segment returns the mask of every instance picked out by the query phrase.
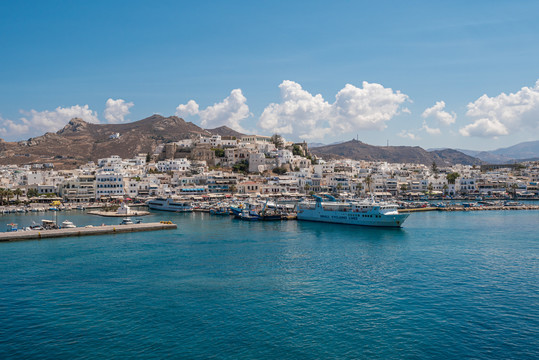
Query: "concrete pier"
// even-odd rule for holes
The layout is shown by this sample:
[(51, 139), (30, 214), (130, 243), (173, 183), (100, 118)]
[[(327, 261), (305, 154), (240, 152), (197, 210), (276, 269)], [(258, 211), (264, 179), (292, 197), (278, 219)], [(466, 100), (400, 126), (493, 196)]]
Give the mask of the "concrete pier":
[(171, 223), (140, 223), (142, 224), (122, 225), (111, 225), (87, 227), (83, 227), (49, 230), (34, 230), (26, 231), (6, 232), (0, 233), (0, 242), (27, 240), (77, 236), (102, 235), (131, 232), (148, 231), (163, 230), (176, 229), (178, 225)]

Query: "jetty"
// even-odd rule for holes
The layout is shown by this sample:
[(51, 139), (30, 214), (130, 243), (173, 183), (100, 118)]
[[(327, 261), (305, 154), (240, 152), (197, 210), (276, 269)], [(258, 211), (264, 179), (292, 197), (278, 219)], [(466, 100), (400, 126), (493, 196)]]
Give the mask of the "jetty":
[(432, 211), (474, 211), (505, 210), (539, 210), (539, 205), (526, 205), (506, 206), (502, 205), (496, 206), (472, 206), (468, 207), (461, 205), (452, 205), (444, 207), (432, 207), (410, 208), (398, 209), (399, 213), (421, 212)]
[(122, 225), (110, 225), (83, 227), (46, 230), (36, 230), (22, 231), (6, 232), (0, 233), (0, 242), (18, 241), (25, 240), (79, 236), (102, 235), (122, 233), (133, 232), (148, 231), (167, 230), (176, 229), (177, 225), (173, 223), (163, 221), (163, 222)]

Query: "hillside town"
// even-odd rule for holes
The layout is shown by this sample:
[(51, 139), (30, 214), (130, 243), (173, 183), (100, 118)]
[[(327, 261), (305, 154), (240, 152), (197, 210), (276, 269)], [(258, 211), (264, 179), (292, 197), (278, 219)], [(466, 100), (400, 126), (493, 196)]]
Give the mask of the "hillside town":
[(210, 197), (219, 195), (258, 196), (302, 196), (324, 193), (362, 197), (373, 195), (381, 199), (467, 198), (471, 197), (537, 199), (539, 195), (539, 162), (528, 162), (519, 164), (471, 166), (459, 165), (443, 167), (434, 163), (430, 166), (419, 164), (355, 161), (345, 159), (325, 160), (310, 154), (307, 143), (288, 142), (279, 135), (269, 136), (251, 135), (239, 137), (212, 135), (162, 144), (152, 153), (138, 155), (125, 159), (115, 155), (100, 159), (96, 163), (90, 162), (73, 170), (55, 170), (53, 164), (7, 165), (0, 167), (0, 201), (2, 205), (24, 201), (40, 202), (54, 199), (70, 203), (82, 203), (105, 202), (115, 200), (142, 201), (154, 197)]

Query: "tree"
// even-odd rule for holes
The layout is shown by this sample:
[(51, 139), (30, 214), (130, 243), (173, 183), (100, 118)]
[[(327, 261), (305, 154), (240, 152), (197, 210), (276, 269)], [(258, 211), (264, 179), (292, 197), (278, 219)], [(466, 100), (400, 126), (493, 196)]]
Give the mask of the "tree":
[(310, 189), (311, 188), (309, 184), (305, 184), (304, 187), (305, 192), (307, 193)]
[(7, 189), (5, 192), (5, 197), (6, 195), (8, 206), (9, 204), (10, 198), (12, 197), (14, 193), (13, 192), (11, 189)]
[(429, 183), (427, 187), (429, 194), (429, 195), (432, 194), (434, 188), (432, 183)]
[(16, 197), (16, 200), (19, 201), (19, 197), (23, 195), (23, 193), (21, 189), (20, 188), (16, 188), (18, 189), (15, 189), (13, 193)]
[(277, 149), (282, 149), (284, 146), (284, 139), (278, 134), (274, 134), (271, 138), (271, 142), (274, 144)]
[(452, 173), (447, 174), (446, 178), (449, 184), (455, 184), (457, 178), (460, 177), (460, 174), (456, 172), (452, 172)]
[(448, 192), (447, 191), (449, 188), (447, 184), (444, 184), (443, 186), (444, 194)]
[(431, 168), (435, 178), (438, 179), (438, 173), (439, 171), (437, 165), (435, 161), (433, 161)]
[(360, 195), (363, 189), (363, 185), (360, 183), (359, 182), (356, 186), (356, 191), (358, 196)]
[(236, 186), (232, 184), (232, 186), (231, 184), (228, 188), (231, 193), (235, 193), (237, 189), (236, 190)]
[(402, 185), (401, 183), (400, 189), (403, 193), (404, 192), (408, 190), (408, 184), (403, 183)]
[(0, 188), (0, 201), (1, 205), (4, 205), (4, 197), (6, 193), (6, 190), (4, 188)]
[(279, 167), (275, 167), (272, 171), (276, 174), (279, 175), (283, 175), (287, 173), (287, 169), (283, 166)]
[(35, 197), (39, 196), (38, 190), (34, 188), (31, 188), (27, 190), (27, 196), (28, 198)]
[(150, 163), (151, 159), (151, 155), (149, 151), (146, 156), (146, 163)]
[(303, 151), (302, 147), (294, 143), (292, 151), (293, 155), (301, 156), (303, 155)]
[(216, 157), (220, 157), (221, 158), (225, 157), (225, 153), (224, 149), (219, 148), (215, 148), (217, 149), (214, 149), (215, 155)]
[(372, 176), (369, 174), (365, 179), (365, 181), (364, 181), (366, 185), (366, 187), (369, 193), (372, 192), (371, 189), (372, 180)]
[(242, 160), (234, 164), (232, 168), (234, 172), (237, 172), (248, 173), (249, 165), (248, 160)]

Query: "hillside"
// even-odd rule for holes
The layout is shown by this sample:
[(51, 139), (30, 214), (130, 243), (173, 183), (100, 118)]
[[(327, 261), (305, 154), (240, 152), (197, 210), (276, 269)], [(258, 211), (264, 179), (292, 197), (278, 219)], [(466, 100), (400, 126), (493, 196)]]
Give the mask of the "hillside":
[(210, 133), (216, 135), (233, 137), (240, 138), (245, 135), (241, 133), (230, 128), (226, 126), (222, 126), (217, 128), (211, 129), (205, 129)]
[(430, 165), (434, 162), (440, 166), (445, 166), (454, 164), (477, 165), (482, 164), (479, 159), (466, 155), (458, 151), (449, 149), (437, 150), (430, 152), (425, 150), (420, 147), (398, 146), (373, 146), (356, 140), (352, 140), (344, 143), (313, 148), (312, 147), (311, 152), (319, 156), (326, 158), (348, 158), (356, 160), (377, 161), (384, 161), (392, 163), (418, 163)]
[[(201, 134), (210, 135), (207, 131), (190, 122), (186, 122), (182, 119), (175, 116), (165, 117), (158, 115), (154, 115), (145, 119), (130, 123), (122, 124), (97, 124), (89, 123), (77, 118), (72, 119), (64, 128), (55, 133), (47, 133), (41, 136), (18, 142), (0, 142), (0, 164), (54, 163), (57, 168), (72, 168), (90, 161), (95, 161), (100, 158), (116, 155), (126, 158), (134, 156), (135, 154), (152, 152), (159, 143), (188, 138)], [(119, 138), (110, 138), (115, 133), (121, 134)]]
[(468, 155), (479, 158), (481, 160), (487, 163), (495, 164), (512, 163), (520, 161), (533, 160), (539, 158), (539, 141), (531, 141), (527, 142), (523, 142), (509, 147), (496, 149), (497, 150), (481, 151), (461, 149), (456, 149), (459, 151)]

